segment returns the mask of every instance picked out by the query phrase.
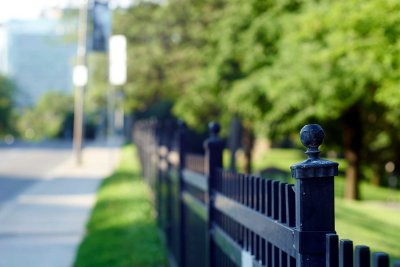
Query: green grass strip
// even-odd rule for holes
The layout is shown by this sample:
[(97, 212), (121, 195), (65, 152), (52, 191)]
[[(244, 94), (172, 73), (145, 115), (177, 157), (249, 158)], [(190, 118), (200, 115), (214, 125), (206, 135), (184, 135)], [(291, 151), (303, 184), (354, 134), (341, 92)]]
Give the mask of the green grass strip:
[(352, 201), (335, 198), (336, 230), (342, 239), (352, 239), (355, 245), (369, 245), (373, 253), (378, 251), (389, 253), (392, 260), (400, 260), (400, 225), (399, 220), (400, 210), (394, 207), (391, 207), (390, 203), (385, 203), (370, 201)]
[(122, 151), (122, 155), (120, 164), (114, 173), (109, 177), (104, 180), (97, 194), (97, 201), (90, 218), (87, 227), (87, 234), (79, 248), (74, 266), (79, 267), (156, 267), (167, 266), (166, 256), (164, 248), (161, 241), (156, 223), (155, 213), (151, 199), (150, 189), (144, 182), (140, 172), (139, 162), (136, 157), (136, 152), (134, 146), (125, 146)]

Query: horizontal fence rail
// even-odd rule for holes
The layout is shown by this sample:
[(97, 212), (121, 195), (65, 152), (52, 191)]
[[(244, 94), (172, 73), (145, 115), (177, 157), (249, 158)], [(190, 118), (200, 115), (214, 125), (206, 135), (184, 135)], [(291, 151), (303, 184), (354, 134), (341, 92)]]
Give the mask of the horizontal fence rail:
[(204, 171), (205, 160), (204, 155), (192, 154), (187, 154), (185, 158), (185, 167), (190, 170), (203, 174), (204, 174), (205, 170)]
[(283, 266), (295, 266), (296, 251), (294, 248), (294, 222), (295, 218), (293, 186), (278, 181), (268, 180), (248, 175), (234, 173), (229, 171), (219, 170), (217, 177), (216, 186), (214, 194), (214, 208), (217, 212), (219, 220), (218, 226), (234, 240), (241, 249), (250, 252), (254, 259), (251, 260), (262, 265), (272, 266), (282, 262)]
[[(187, 132), (185, 124), (175, 125), (171, 123), (161, 124), (154, 121), (140, 121), (135, 124), (133, 131), (134, 141), (137, 146), (144, 177), (153, 190), (155, 203), (158, 215), (158, 224), (164, 235), (171, 266), (182, 267), (233, 267), (237, 266), (272, 267), (322, 267), (390, 267), (389, 255), (381, 252), (372, 254), (367, 246), (354, 246), (352, 240), (340, 240), (335, 231), (334, 204), (334, 177), (338, 172), (338, 163), (320, 159), (318, 148), (324, 137), (323, 129), (317, 125), (306, 125), (300, 132), (301, 141), (307, 148), (306, 152), (308, 159), (291, 167), (292, 176), (296, 181), (295, 185), (275, 180), (229, 171), (222, 168), (222, 153), (225, 143), (218, 137), (219, 126), (213, 123), (209, 124), (210, 136), (204, 143), (205, 155), (195, 154), (186, 151)], [(393, 267), (400, 267), (400, 262), (394, 262)]]

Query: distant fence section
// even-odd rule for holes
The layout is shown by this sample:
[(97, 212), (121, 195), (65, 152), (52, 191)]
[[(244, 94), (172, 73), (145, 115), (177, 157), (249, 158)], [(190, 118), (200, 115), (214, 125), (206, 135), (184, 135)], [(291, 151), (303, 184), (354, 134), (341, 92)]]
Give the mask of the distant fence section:
[[(365, 246), (356, 246), (354, 251), (352, 240), (339, 240), (335, 230), (334, 203), (334, 177), (338, 171), (338, 163), (320, 159), (318, 147), (323, 143), (324, 133), (319, 125), (306, 125), (301, 131), (301, 141), (307, 148), (308, 159), (291, 167), (292, 176), (296, 181), (295, 185), (269, 179), (224, 170), (222, 164), (224, 142), (218, 137), (219, 125), (214, 123), (209, 124), (210, 136), (204, 143), (205, 155), (192, 154), (185, 150), (187, 141), (186, 128), (183, 123), (167, 128), (154, 121), (140, 121), (134, 125), (134, 141), (137, 145), (145, 179), (153, 189), (158, 216), (158, 224), (164, 235), (169, 255), (171, 266), (184, 267), (232, 267), (237, 266), (250, 267), (303, 267), (308, 266), (325, 267), (389, 267), (389, 256), (384, 253), (374, 253), (371, 257), (369, 248)], [(400, 263), (394, 263), (394, 267), (400, 267)]]

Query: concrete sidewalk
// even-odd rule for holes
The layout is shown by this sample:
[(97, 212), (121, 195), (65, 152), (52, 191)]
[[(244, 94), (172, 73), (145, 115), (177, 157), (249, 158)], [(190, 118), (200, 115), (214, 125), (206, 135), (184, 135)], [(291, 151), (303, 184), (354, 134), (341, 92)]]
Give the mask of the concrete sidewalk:
[(94, 203), (96, 191), (102, 179), (111, 173), (119, 159), (119, 146), (111, 148), (105, 146), (97, 145), (88, 147), (83, 150), (83, 165), (78, 168), (72, 158), (47, 173), (46, 179), (36, 184), (23, 193), (16, 199), (7, 204), (0, 212), (0, 267), (69, 267), (73, 265), (77, 248), (85, 233), (85, 226)]

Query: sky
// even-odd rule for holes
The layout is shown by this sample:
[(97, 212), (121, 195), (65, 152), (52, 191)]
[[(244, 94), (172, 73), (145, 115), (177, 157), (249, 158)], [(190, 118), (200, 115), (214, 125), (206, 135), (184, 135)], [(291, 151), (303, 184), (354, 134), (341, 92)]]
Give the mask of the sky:
[[(38, 17), (43, 9), (47, 7), (61, 6), (65, 6), (69, 4), (78, 4), (83, 0), (0, 0), (2, 3), (0, 10), (0, 23), (7, 21), (11, 19), (34, 19)], [(125, 6), (132, 1), (130, 0), (109, 0), (113, 6), (117, 5), (121, 6)]]
[(54, 0), (14, 0), (10, 1), (4, 0), (2, 1), (6, 2), (2, 4), (2, 8), (0, 10), (0, 23), (12, 19), (32, 19), (36, 18), (40, 15), (42, 8), (53, 6), (66, 1)]

